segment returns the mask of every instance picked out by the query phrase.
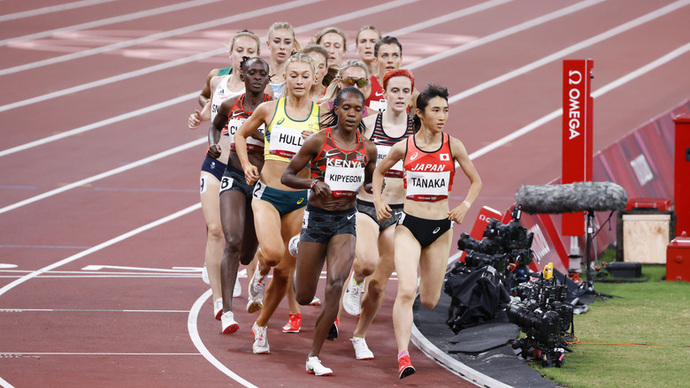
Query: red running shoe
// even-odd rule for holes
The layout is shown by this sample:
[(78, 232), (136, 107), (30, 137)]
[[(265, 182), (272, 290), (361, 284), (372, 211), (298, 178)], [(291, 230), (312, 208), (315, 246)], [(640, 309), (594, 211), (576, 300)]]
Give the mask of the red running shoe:
[(416, 373), (416, 369), (412, 366), (409, 355), (406, 355), (402, 357), (401, 356), (398, 360), (399, 372), (399, 378), (402, 379), (406, 377)]
[(289, 314), (289, 319), (287, 323), (282, 327), (282, 332), (285, 333), (299, 333), (300, 331), (302, 319), (302, 315), (300, 314)]

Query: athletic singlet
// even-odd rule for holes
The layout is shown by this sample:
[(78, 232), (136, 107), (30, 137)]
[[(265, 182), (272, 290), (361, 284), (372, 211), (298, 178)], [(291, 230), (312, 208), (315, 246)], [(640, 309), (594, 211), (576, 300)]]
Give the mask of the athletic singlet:
[[(392, 146), (409, 136), (414, 134), (413, 123), (413, 117), (408, 115), (407, 130), (399, 137), (394, 138), (386, 134), (386, 133), (382, 126), (382, 118), (383, 112), (378, 112), (374, 128), (370, 139), (376, 146), (378, 154), (377, 163), (384, 159), (390, 152)], [(385, 177), (402, 178), (404, 174), (403, 171), (403, 161), (398, 161), (393, 167), (386, 172)]]
[(387, 106), (385, 97), (383, 96), (384, 92), (383, 87), (379, 83), (375, 75), (371, 75), (370, 78), (371, 92), (369, 96), (365, 101), (365, 105), (373, 109), (379, 111), (385, 111)]
[(364, 181), (364, 169), (368, 161), (365, 144), (362, 135), (356, 131), (357, 145), (353, 150), (345, 150), (338, 148), (332, 137), (332, 128), (330, 127), (325, 129), (325, 139), (323, 147), (317, 155), (310, 163), (312, 178), (323, 181), (328, 184), (334, 197), (354, 197), (357, 191)]
[(429, 152), (418, 149), (415, 142), (415, 136), (409, 136), (407, 140), (407, 148), (403, 165), (405, 173), (404, 182), (404, 186), (407, 190), (406, 198), (418, 201), (438, 201), (447, 198), (449, 193), (452, 189), (455, 168), (450, 146), (449, 135), (444, 133), (442, 144), (438, 150)]
[[(234, 97), (244, 93), (245, 92), (244, 88), (238, 92), (234, 92), (230, 91), (227, 87), (227, 83), (231, 75), (225, 75), (221, 80), (214, 91), (211, 102), (211, 121), (212, 123), (221, 105), (226, 99)], [(226, 135), (228, 132), (228, 124), (221, 130), (221, 135)]]
[(232, 71), (232, 67), (226, 67), (228, 68), (223, 68), (218, 71), (217, 76), (230, 75)]
[(277, 101), (274, 115), (264, 135), (265, 144), (264, 155), (264, 160), (273, 160), (289, 162), (298, 151), (302, 145), (304, 141), (301, 135), (303, 131), (317, 132), (319, 129), (319, 109), (318, 105), (312, 102), (311, 111), (308, 117), (302, 121), (297, 121), (290, 118), (286, 111), (286, 98), (284, 97)]
[[(235, 151), (235, 144), (234, 135), (237, 130), (253, 112), (250, 112), (244, 109), (243, 105), (246, 94), (242, 94), (239, 98), (236, 99), (230, 113), (227, 127), (231, 142), (231, 149)], [(250, 153), (259, 153), (264, 151), (264, 142), (250, 136), (246, 138), (247, 150)], [(271, 100), (271, 96), (267, 94), (264, 94), (262, 102), (265, 102)], [(263, 123), (258, 129), (263, 135), (265, 126)]]

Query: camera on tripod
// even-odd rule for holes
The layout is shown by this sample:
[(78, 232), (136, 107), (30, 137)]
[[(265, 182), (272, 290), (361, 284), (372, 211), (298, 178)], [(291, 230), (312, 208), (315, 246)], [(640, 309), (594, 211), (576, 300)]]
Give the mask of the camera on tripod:
[(532, 263), (534, 255), (531, 249), (533, 234), (520, 224), (521, 207), (516, 206), (511, 213), (513, 220), (506, 225), (495, 219), (490, 219), (481, 240), (477, 240), (462, 232), (458, 243), (458, 249), (466, 251), (465, 264), (471, 268), (479, 268), (485, 266), (491, 266), (498, 270), (506, 279), (510, 288), (527, 280), (529, 272), (527, 266)]
[(506, 311), (509, 321), (518, 325), (526, 336), (519, 339), (511, 346), (515, 349), (521, 349), (521, 356), (527, 360), (540, 360), (544, 367), (554, 366), (559, 367), (564, 363), (566, 351), (573, 352), (567, 344), (574, 339), (573, 316), (573, 305), (567, 302), (567, 286), (559, 283), (553, 275), (553, 268), (550, 262), (536, 281), (523, 283), (517, 287), (516, 292), (518, 297), (509, 303)]

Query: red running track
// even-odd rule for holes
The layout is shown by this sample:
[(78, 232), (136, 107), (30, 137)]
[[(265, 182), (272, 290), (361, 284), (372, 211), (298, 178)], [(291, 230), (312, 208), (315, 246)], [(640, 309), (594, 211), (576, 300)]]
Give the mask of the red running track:
[[(595, 152), (690, 96), (689, 0), (488, 1), (377, 1), (327, 2), (323, 0), (267, 1), (259, 4), (205, 0), (100, 0), (71, 2), (3, 0), (0, 21), (0, 123), (0, 386), (292, 386), (301, 385), (350, 386), (356, 384), (415, 386), (469, 384), (412, 348), (418, 375), (398, 381), (390, 313), (395, 280), (387, 292), (388, 299), (367, 337), (377, 359), (355, 362), (349, 340), (356, 320), (344, 316), (340, 338), (324, 347), (322, 358), (336, 376), (318, 379), (303, 372), (303, 364), (310, 345), (317, 308), (305, 307), (303, 333), (290, 335), (279, 333), (288, 311), (281, 305), (267, 333), (273, 352), (265, 357), (251, 354), (253, 315), (237, 313), (241, 330), (231, 336), (220, 335), (218, 322), (213, 320), (207, 290), (195, 269), (202, 265), (205, 241), (204, 222), (198, 207), (197, 183), (205, 133), (186, 130), (186, 117), (196, 106), (195, 97), (209, 68), (224, 66), (222, 45), (236, 31), (247, 28), (263, 36), (272, 22), (285, 19), (297, 28), (301, 43), (327, 25), (339, 25), (352, 40), (360, 25), (372, 24), (402, 40), (406, 67), (412, 68), (421, 89), (427, 81), (446, 85), (453, 96), (448, 131), (464, 141), (485, 183), (483, 192), (464, 224), (454, 227), (454, 233), (468, 232), (480, 206), (506, 210), (520, 184), (544, 184), (560, 175), (560, 83), (562, 59), (594, 59)], [(467, 185), (460, 177), (451, 205), (461, 202)]]

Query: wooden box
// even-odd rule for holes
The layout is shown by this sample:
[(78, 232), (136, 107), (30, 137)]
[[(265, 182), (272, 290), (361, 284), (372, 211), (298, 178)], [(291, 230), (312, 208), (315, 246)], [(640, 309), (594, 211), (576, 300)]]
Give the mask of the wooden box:
[(666, 264), (666, 249), (669, 243), (675, 236), (675, 212), (671, 211), (643, 210), (618, 211), (617, 236), (617, 248), (616, 261), (637, 262), (645, 264)]

